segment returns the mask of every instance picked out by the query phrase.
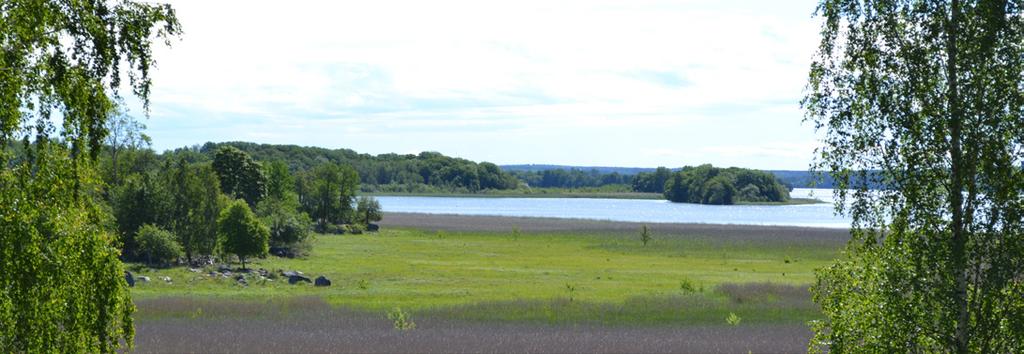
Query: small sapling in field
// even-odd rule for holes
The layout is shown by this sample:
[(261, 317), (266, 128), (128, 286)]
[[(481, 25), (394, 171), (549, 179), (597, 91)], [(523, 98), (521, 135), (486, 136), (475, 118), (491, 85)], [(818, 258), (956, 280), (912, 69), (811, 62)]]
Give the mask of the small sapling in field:
[(411, 316), (400, 308), (396, 307), (387, 313), (387, 318), (393, 322), (393, 327), (397, 330), (403, 331), (415, 329), (416, 325), (412, 320)]
[(680, 290), (687, 293), (692, 293), (696, 291), (696, 289), (692, 281), (688, 279), (684, 279), (680, 281)]
[(726, 321), (729, 325), (734, 326), (740, 325), (741, 319), (739, 316), (734, 313), (730, 312), (731, 313), (727, 316)]
[(569, 296), (569, 301), (572, 302), (574, 301), (574, 295), (576, 288), (576, 287), (572, 285), (567, 283), (566, 286), (567, 291)]
[(648, 229), (647, 225), (643, 225), (641, 230), (640, 239), (644, 247), (645, 247), (652, 238)]

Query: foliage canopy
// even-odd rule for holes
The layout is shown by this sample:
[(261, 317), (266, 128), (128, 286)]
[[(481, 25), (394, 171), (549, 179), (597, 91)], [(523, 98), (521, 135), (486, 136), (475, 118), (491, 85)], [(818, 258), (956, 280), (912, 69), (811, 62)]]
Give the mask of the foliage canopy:
[[(1024, 350), (1024, 175), (1024, 90), (1021, 79), (1024, 67), (1024, 10), (1020, 1), (877, 1), (823, 0), (817, 10), (824, 19), (818, 55), (811, 67), (808, 92), (803, 102), (809, 120), (826, 133), (816, 168), (828, 171), (836, 181), (837, 209), (853, 217), (852, 239), (843, 258), (821, 272), (813, 290), (816, 301), (822, 305), (826, 319), (816, 324), (811, 350), (890, 352), (1018, 352)], [(874, 182), (887, 188), (870, 192), (867, 187)]]
[[(134, 335), (131, 318), (133, 309), (113, 236), (107, 230), (108, 216), (96, 203), (98, 187), (91, 168), (107, 135), (107, 122), (122, 84), (121, 75), (127, 72), (131, 89), (147, 107), (151, 83), (148, 73), (153, 62), (151, 41), (168, 39), (181, 33), (172, 7), (127, 1), (6, 0), (0, 4), (0, 144), (4, 149), (0, 154), (0, 254), (0, 352), (113, 352), (124, 340), (130, 347)], [(12, 161), (6, 148), (21, 139), (27, 158)]]
[(668, 178), (664, 188), (666, 199), (676, 202), (723, 205), (733, 204), (737, 202), (783, 202), (789, 199), (789, 190), (771, 174), (766, 172), (739, 168), (715, 168), (708, 164), (695, 167), (687, 167), (673, 174)]
[(246, 259), (250, 257), (259, 257), (267, 255), (268, 251), (269, 230), (256, 217), (247, 204), (241, 200), (236, 200), (229, 203), (222, 212), (218, 220), (218, 229), (222, 252), (237, 255), (244, 270)]

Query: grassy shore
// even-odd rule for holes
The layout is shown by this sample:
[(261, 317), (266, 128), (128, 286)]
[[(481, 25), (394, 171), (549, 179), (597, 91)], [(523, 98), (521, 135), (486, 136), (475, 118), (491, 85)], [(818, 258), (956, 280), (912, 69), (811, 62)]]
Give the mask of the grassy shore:
[[(520, 190), (504, 191), (491, 191), (475, 193), (446, 193), (442, 192), (432, 193), (381, 192), (363, 193), (368, 196), (437, 197), (472, 198), (580, 198), (615, 199), (662, 200), (666, 198), (661, 193), (621, 192), (577, 191), (560, 189), (554, 190), (542, 189), (533, 191)], [(737, 205), (800, 205), (826, 203), (820, 200), (809, 198), (792, 198), (783, 202), (736, 202)]]
[(454, 197), (477, 198), (587, 198), (610, 199), (632, 199), (655, 200), (665, 199), (663, 195), (659, 193), (623, 192), (587, 191), (563, 190), (554, 190), (542, 189), (531, 191), (527, 190), (495, 191), (472, 193), (413, 193), (391, 192), (363, 193), (369, 196), (409, 196), (432, 197)]
[[(635, 344), (651, 351), (679, 351), (681, 343), (650, 338), (658, 331), (706, 333), (706, 342), (685, 344), (685, 348), (720, 348), (726, 352), (760, 347), (791, 351), (803, 344), (792, 339), (782, 348), (740, 341), (744, 346), (706, 347), (724, 336), (749, 336), (763, 342), (763, 336), (797, 336), (806, 343), (807, 321), (820, 316), (807, 291), (815, 269), (832, 262), (845, 240), (844, 230), (774, 227), (681, 224), (648, 224), (655, 238), (645, 246), (639, 241), (639, 224), (574, 220), (402, 214), (388, 214), (382, 232), (362, 235), (318, 235), (311, 255), (303, 259), (268, 258), (251, 262), (250, 267), (271, 270), (299, 270), (312, 278), (323, 274), (334, 282), (329, 288), (302, 283), (290, 285), (282, 278), (238, 284), (233, 278), (206, 274), (215, 268), (192, 270), (187, 268), (151, 269), (133, 265), (136, 275), (150, 276), (151, 282), (137, 284), (131, 291), (139, 308), (140, 339), (142, 343), (173, 341), (150, 330), (172, 331), (176, 325), (217, 326), (239, 325), (251, 332), (267, 331), (260, 326), (277, 326), (285, 330), (323, 325), (366, 331), (360, 323), (372, 323), (378, 336), (392, 332), (384, 313), (399, 306), (419, 321), (417, 331), (457, 328), (466, 333), (478, 333), (476, 345), (421, 337), (430, 344), (421, 351), (466, 351), (493, 339), (522, 345), (505, 347), (530, 350), (530, 334), (549, 327), (567, 337), (584, 327), (586, 334), (603, 333), (599, 342), (632, 343), (627, 333), (645, 328)], [(547, 351), (568, 351), (589, 346), (565, 346), (565, 338), (554, 335)], [(409, 348), (384, 345), (373, 351), (416, 351)], [(740, 324), (729, 325), (730, 315), (740, 319)], [(170, 283), (159, 280), (166, 275), (172, 279)]]

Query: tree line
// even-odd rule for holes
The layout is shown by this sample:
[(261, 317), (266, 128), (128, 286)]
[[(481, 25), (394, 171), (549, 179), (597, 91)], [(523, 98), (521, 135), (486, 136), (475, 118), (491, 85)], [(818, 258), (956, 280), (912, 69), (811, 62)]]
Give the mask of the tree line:
[(676, 202), (723, 205), (730, 205), (739, 202), (784, 202), (789, 200), (789, 189), (784, 185), (772, 174), (761, 171), (739, 168), (718, 168), (707, 164), (694, 167), (687, 167), (672, 174), (665, 183), (664, 192), (666, 199)]
[[(119, 144), (119, 137), (140, 135), (138, 128), (122, 129), (112, 126), (110, 136), (99, 159), (99, 172), (107, 188), (103, 195), (113, 214), (125, 259), (166, 263), (176, 258), (174, 252), (163, 252), (161, 257), (153, 258), (154, 233), (172, 235), (173, 240), (162, 240), (162, 250), (175, 249), (175, 242), (188, 262), (220, 252), (237, 256), (242, 261), (249, 256), (262, 256), (270, 249), (281, 255), (298, 255), (308, 251), (311, 228), (324, 232), (361, 232), (368, 224), (381, 219), (379, 205), (373, 199), (357, 200), (360, 176), (351, 166), (324, 162), (308, 170), (293, 173), (283, 160), (258, 162), (245, 152), (228, 145), (221, 146), (211, 155), (184, 150), (159, 155), (148, 149)], [(264, 241), (230, 238), (234, 234), (256, 236)]]
[(617, 172), (607, 173), (601, 173), (596, 169), (586, 170), (575, 168), (568, 169), (552, 169), (535, 171), (519, 170), (510, 171), (509, 173), (527, 186), (531, 187), (546, 188), (568, 188), (566, 189), (593, 187), (601, 187), (611, 185), (628, 185), (633, 183), (633, 175), (624, 175)]
[(355, 173), (361, 186), (360, 190), (366, 192), (423, 192), (427, 191), (471, 193), (489, 190), (506, 190), (519, 188), (519, 180), (492, 163), (486, 162), (478, 163), (464, 159), (446, 156), (436, 152), (423, 152), (419, 154), (383, 154), (379, 155), (361, 154), (349, 149), (330, 149), (289, 145), (260, 144), (247, 142), (228, 142), (224, 143), (207, 143), (201, 146), (186, 147), (167, 152), (171, 155), (184, 155), (196, 161), (208, 159), (223, 147), (230, 146), (248, 154), (256, 161), (285, 161), (289, 170), (298, 173), (311, 171), (326, 163), (350, 167)]

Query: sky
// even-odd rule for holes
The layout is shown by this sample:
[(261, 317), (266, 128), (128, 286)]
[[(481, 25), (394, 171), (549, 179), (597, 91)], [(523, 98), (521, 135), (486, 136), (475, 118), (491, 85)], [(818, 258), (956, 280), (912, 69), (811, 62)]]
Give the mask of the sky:
[(807, 169), (819, 140), (799, 105), (818, 39), (819, 20), (814, 17), (815, 0), (572, 1), (276, 1), (172, 0), (185, 33), (168, 48), (157, 47), (150, 117), (143, 119), (157, 151), (208, 142), (243, 141), (350, 149), (368, 154), (432, 152), (501, 164), (558, 164), (583, 166), (676, 167), (706, 163), (764, 169)]

